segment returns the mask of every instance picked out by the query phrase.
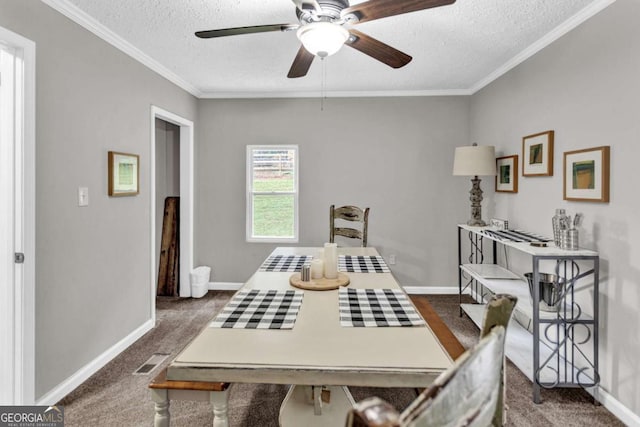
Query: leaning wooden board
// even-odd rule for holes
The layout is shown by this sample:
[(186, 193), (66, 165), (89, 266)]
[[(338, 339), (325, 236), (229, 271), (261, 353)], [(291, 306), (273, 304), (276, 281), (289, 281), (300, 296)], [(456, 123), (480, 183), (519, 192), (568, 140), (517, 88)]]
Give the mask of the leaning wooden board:
[(294, 273), (289, 280), (291, 285), (298, 288), (308, 290), (316, 290), (320, 291), (337, 289), (342, 286), (347, 286), (350, 282), (349, 277), (343, 273), (338, 273), (338, 277), (335, 279), (321, 278), (323, 279), (312, 279), (309, 281), (302, 281), (300, 273)]
[(165, 202), (162, 230), (157, 289), (157, 296), (179, 296), (179, 197), (166, 197)]

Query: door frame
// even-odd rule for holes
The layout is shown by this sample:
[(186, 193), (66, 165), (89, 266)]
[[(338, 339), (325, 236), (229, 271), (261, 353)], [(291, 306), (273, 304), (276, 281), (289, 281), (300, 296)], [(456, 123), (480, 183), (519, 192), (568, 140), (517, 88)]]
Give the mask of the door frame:
[(19, 128), (16, 133), (15, 158), (15, 188), (14, 251), (24, 253), (24, 264), (14, 264), (14, 280), (11, 298), (2, 298), (5, 304), (13, 304), (8, 309), (14, 313), (7, 325), (1, 325), (13, 333), (13, 347), (0, 352), (0, 363), (9, 363), (15, 374), (9, 381), (0, 386), (12, 389), (13, 402), (7, 402), (14, 405), (29, 405), (35, 403), (35, 269), (36, 261), (35, 246), (35, 190), (36, 184), (35, 147), (35, 100), (36, 46), (34, 42), (0, 26), (0, 41), (14, 49), (17, 57), (22, 60), (22, 87), (17, 88), (22, 94)]
[(189, 284), (189, 274), (193, 267), (193, 228), (194, 172), (194, 123), (189, 120), (156, 106), (152, 105), (151, 110), (150, 173), (150, 214), (151, 260), (150, 264), (151, 278), (151, 296), (152, 318), (155, 323), (155, 306), (157, 279), (156, 252), (156, 198), (155, 194), (156, 188), (156, 163), (155, 159), (156, 151), (156, 143), (155, 120), (160, 119), (178, 126), (180, 130), (179, 136), (180, 142), (180, 225), (179, 260), (180, 297), (191, 297), (191, 290)]

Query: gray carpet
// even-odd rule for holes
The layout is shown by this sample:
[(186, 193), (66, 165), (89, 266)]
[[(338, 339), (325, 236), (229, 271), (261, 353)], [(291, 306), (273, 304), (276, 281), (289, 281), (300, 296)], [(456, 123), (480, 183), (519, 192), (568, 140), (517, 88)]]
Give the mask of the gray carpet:
[[(233, 292), (209, 292), (203, 299), (159, 298), (157, 304), (157, 326), (61, 401), (65, 408), (65, 426), (152, 426), (154, 411), (147, 385), (159, 369), (147, 376), (131, 374), (154, 353), (171, 353), (165, 364), (200, 331), (211, 317), (229, 300)], [(514, 426), (624, 426), (603, 407), (593, 404), (593, 400), (585, 391), (573, 389), (542, 390), (543, 404), (535, 405), (531, 399), (531, 384), (523, 374), (509, 362), (507, 369), (507, 388), (508, 424)], [(272, 385), (235, 384), (230, 392), (229, 413), (231, 427), (262, 427), (277, 426), (279, 406), (287, 390), (286, 386)], [(434, 309), (466, 348), (477, 342), (478, 330), (468, 318), (458, 316), (458, 296), (434, 295), (427, 297)], [(172, 426), (210, 426), (212, 422), (211, 407), (207, 402), (177, 402), (171, 404)], [(352, 387), (351, 391), (357, 401), (373, 395), (383, 398), (400, 410), (415, 397), (414, 389), (385, 389)]]

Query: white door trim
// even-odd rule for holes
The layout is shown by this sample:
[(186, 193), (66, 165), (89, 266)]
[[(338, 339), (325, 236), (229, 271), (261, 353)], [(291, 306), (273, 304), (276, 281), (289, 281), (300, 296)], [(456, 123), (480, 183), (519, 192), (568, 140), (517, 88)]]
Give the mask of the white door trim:
[(34, 42), (4, 28), (0, 27), (0, 41), (16, 50), (16, 56), (22, 60), (21, 81), (17, 89), (22, 95), (22, 105), (17, 107), (20, 118), (16, 131), (16, 211), (17, 226), (14, 230), (15, 242), (14, 251), (24, 253), (25, 257), (24, 265), (16, 265), (16, 284), (13, 294), (13, 320), (6, 327), (14, 333), (14, 344), (5, 355), (11, 360), (15, 374), (11, 381), (0, 386), (13, 389), (13, 402), (7, 403), (17, 405), (26, 405), (35, 403), (35, 178), (35, 74), (36, 46)]
[(156, 207), (155, 192), (155, 175), (156, 171), (155, 158), (156, 146), (155, 123), (156, 118), (172, 123), (180, 127), (180, 253), (179, 258), (180, 266), (179, 271), (180, 285), (180, 297), (191, 297), (191, 290), (189, 284), (189, 274), (193, 267), (193, 222), (194, 178), (194, 126), (193, 122), (156, 106), (151, 106), (151, 148), (150, 152), (151, 160), (150, 176), (151, 190), (150, 227), (151, 245), (151, 274), (152, 282), (151, 287), (152, 317), (155, 323), (155, 302), (157, 281), (156, 252), (156, 246), (155, 237), (156, 231), (155, 211)]

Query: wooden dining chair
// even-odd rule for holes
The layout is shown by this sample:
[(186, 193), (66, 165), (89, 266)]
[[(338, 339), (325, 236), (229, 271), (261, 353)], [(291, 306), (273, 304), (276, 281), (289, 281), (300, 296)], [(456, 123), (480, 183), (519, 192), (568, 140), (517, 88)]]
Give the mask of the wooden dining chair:
[(494, 426), (503, 426), (505, 422), (504, 411), (504, 345), (506, 328), (517, 299), (509, 295), (495, 295), (487, 305), (479, 343), (459, 357), (451, 368), (444, 372), (400, 414), (390, 404), (376, 397), (366, 399), (356, 404), (347, 415), (346, 427), (372, 427), (469, 426), (479, 427)]
[[(355, 206), (348, 205), (335, 208), (335, 204), (330, 206), (330, 242), (334, 244), (335, 236), (340, 236), (352, 239), (357, 239), (361, 241), (361, 247), (367, 247), (368, 223), (369, 208), (362, 209)], [(336, 226), (336, 220), (343, 221), (347, 221), (360, 224), (356, 228), (352, 227), (346, 227), (339, 223)]]

